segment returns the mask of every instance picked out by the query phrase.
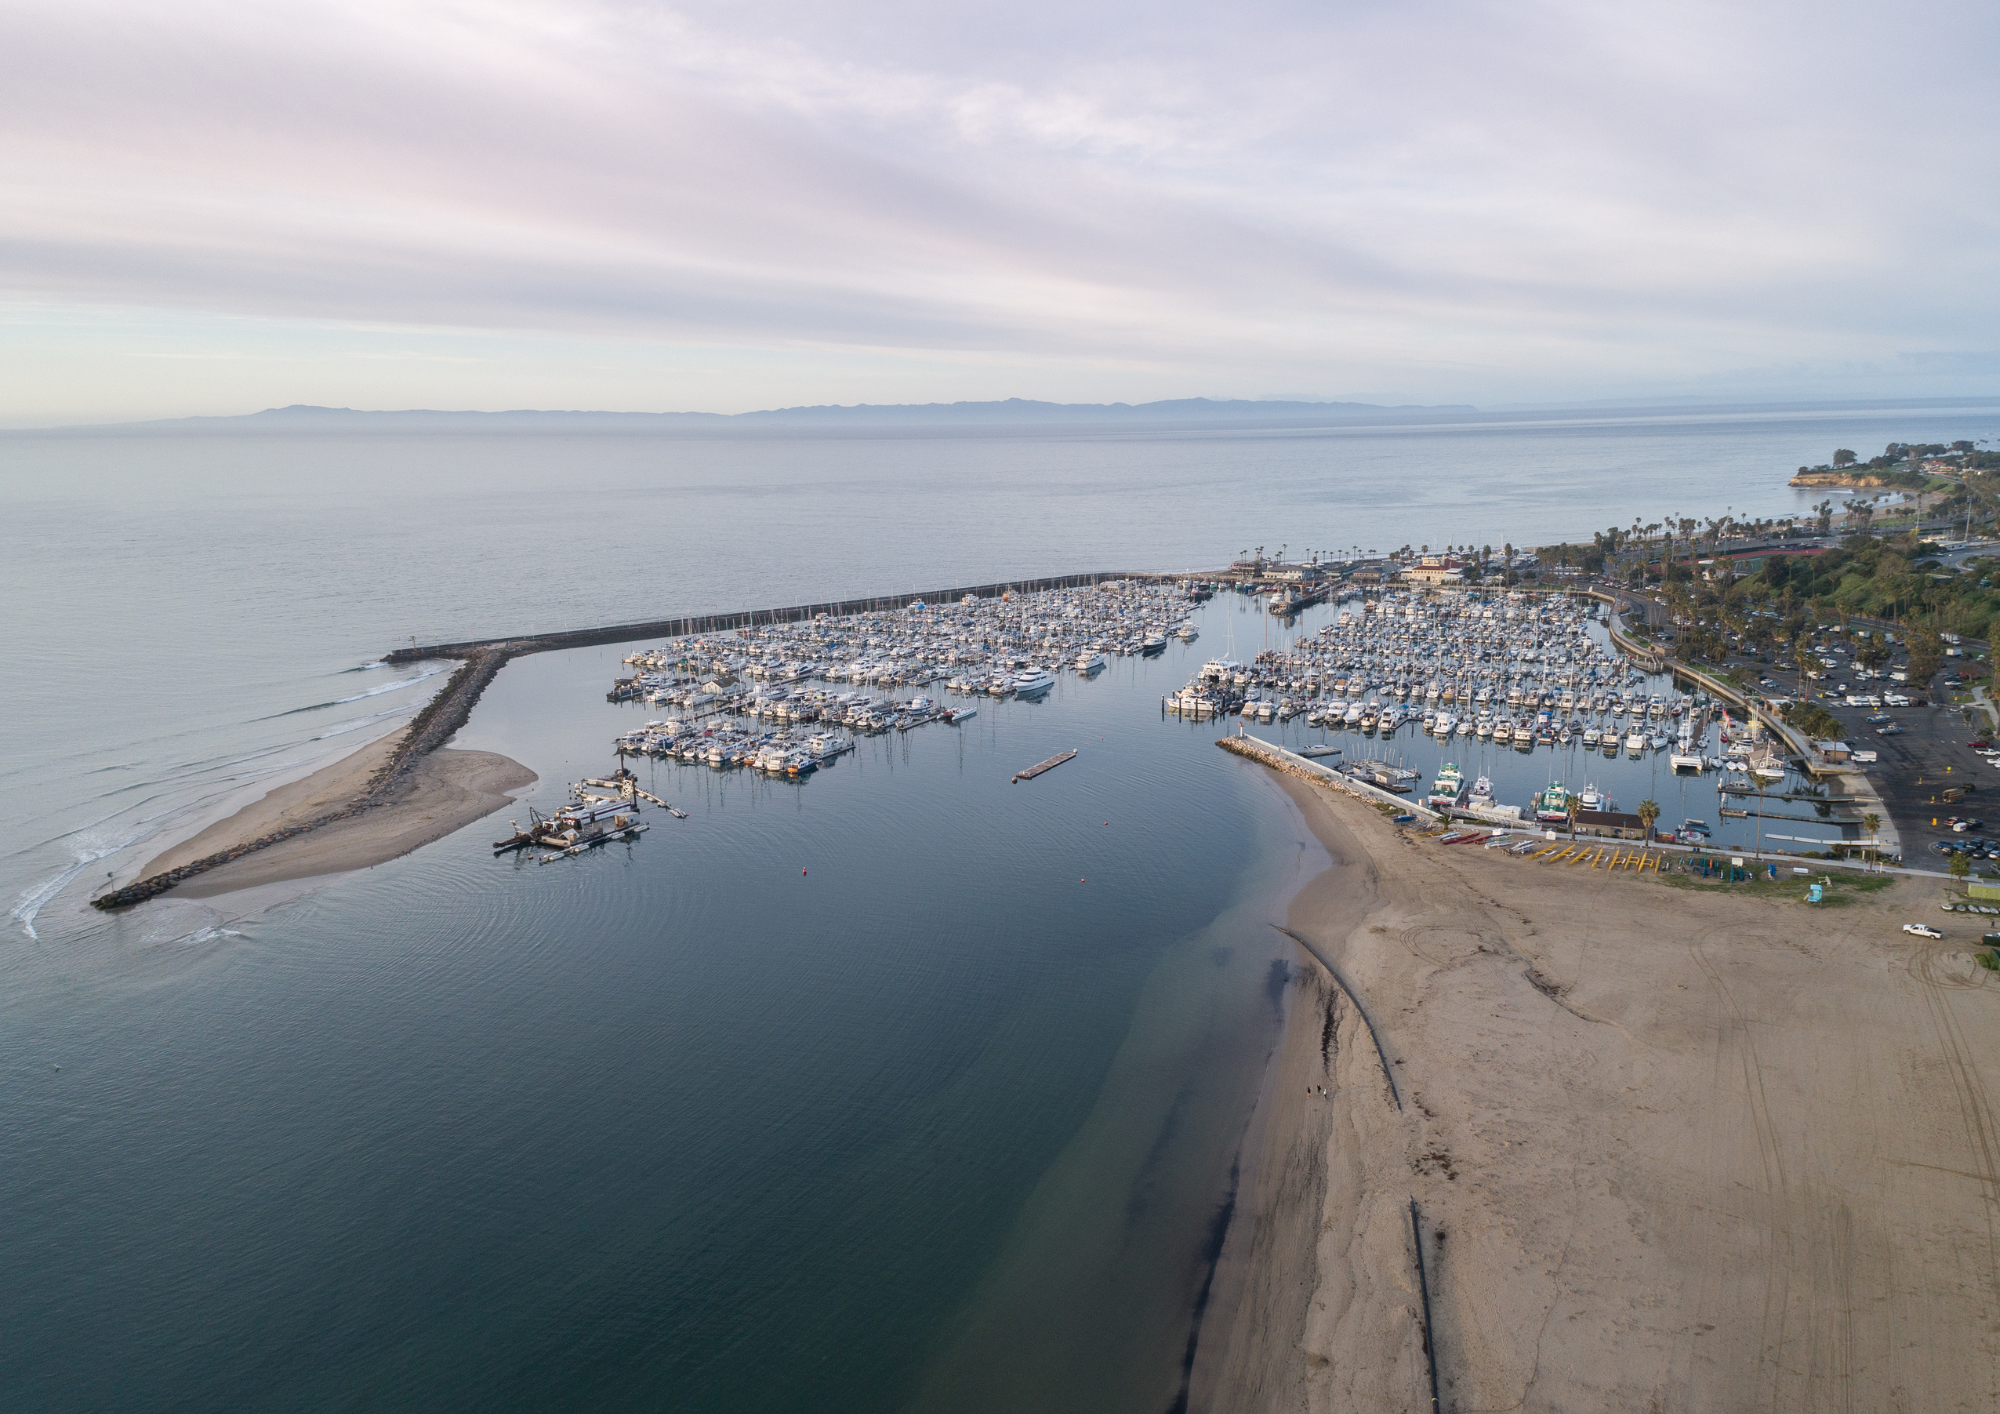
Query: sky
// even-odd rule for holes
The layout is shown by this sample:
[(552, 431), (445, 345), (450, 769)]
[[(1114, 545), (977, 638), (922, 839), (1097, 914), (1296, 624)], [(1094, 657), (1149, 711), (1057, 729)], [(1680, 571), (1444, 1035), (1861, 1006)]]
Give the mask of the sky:
[(1606, 5), (1601, 0), (1054, 3), (523, 0), (263, 3), (0, 0), (0, 424), (20, 426), (249, 411), (272, 405), (736, 411), (786, 405), (1032, 397), (1073, 403), (1208, 395), (1496, 405), (1656, 397), (1716, 399), (2000, 396), (2000, 118), (1990, 78), (2000, 7), (1981, 2)]

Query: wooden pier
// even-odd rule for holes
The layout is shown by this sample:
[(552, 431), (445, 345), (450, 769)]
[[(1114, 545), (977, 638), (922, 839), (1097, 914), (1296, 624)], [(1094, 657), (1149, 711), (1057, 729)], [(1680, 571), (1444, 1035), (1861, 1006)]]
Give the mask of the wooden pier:
[(1031, 780), (1077, 756), (1076, 750), (1068, 750), (1017, 773), (1011, 779), (1011, 783), (1017, 783), (1022, 780)]

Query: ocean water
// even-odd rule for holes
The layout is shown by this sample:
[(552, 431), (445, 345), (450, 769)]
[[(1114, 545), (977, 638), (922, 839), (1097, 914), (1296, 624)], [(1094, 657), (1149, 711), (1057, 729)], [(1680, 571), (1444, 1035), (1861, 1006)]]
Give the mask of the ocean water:
[[(688, 810), (630, 846), (547, 869), (489, 857), (498, 818), (265, 914), (172, 902), (109, 918), (84, 906), (91, 889), (196, 824), (399, 723), (436, 683), (375, 662), (399, 644), (1086, 569), (1212, 566), (1244, 549), (1536, 542), (1666, 514), (1782, 514), (1816, 499), (1783, 487), (1791, 468), (1843, 446), (2000, 435), (1995, 409), (1515, 421), (1507, 424), (1280, 434), (716, 439), (633, 436), (6, 434), (0, 442), (7, 691), (0, 754), (14, 825), (1, 863), (0, 1151), (0, 1395), (11, 1408), (1165, 1408), (1174, 1396), (1204, 1255), (1280, 1004), (1272, 909), (1321, 859), (1267, 780), (1157, 708), (1195, 662), (1270, 627), (1224, 597), (1197, 644), (975, 719), (878, 740), (802, 787), (661, 765), (655, 789)], [(530, 764), (550, 801), (635, 717), (602, 701), (619, 649), (521, 659), (504, 670), (460, 739)], [(1011, 771), (1071, 745), (1080, 757), (1031, 785), (1008, 786)]]

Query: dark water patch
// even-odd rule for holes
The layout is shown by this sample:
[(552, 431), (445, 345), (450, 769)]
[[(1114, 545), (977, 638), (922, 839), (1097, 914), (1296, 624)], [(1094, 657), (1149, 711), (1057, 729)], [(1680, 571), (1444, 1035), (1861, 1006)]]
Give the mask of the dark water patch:
[(1191, 1390), (1191, 1381), (1203, 1322), (1211, 1296), (1215, 1276), (1234, 1215), (1240, 1181), (1240, 1153), (1237, 1162), (1232, 1164), (1227, 1195), (1211, 1219), (1201, 1252), (1205, 1273), (1195, 1299), (1192, 1319), (1181, 1363), (1181, 1383), (1177, 1395), (1167, 1407), (1166, 1414), (1187, 1414)]
[(1285, 993), (1293, 977), (1293, 969), (1287, 960), (1280, 958), (1270, 961), (1265, 982), (1265, 994), (1275, 1008), (1282, 1011)]

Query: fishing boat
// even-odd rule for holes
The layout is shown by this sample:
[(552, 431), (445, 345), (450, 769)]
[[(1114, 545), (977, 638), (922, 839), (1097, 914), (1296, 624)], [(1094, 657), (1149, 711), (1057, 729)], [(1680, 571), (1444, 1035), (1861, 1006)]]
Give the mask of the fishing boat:
[(1446, 763), (1439, 770), (1425, 802), (1435, 808), (1453, 808), (1462, 804), (1465, 798), (1465, 787), (1461, 770), (1456, 764)]
[(1533, 806), (1536, 820), (1545, 823), (1565, 823), (1569, 817), (1569, 794), (1560, 782), (1552, 782), (1534, 799)]

